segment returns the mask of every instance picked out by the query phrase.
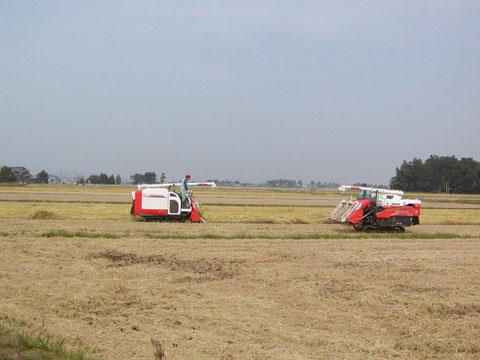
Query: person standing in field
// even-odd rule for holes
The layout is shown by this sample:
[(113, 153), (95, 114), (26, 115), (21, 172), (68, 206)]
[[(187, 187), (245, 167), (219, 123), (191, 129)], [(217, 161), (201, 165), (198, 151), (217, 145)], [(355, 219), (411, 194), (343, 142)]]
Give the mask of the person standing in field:
[(189, 181), (191, 177), (190, 174), (187, 174), (181, 183), (180, 193), (181, 195), (182, 205), (185, 204), (186, 204), (186, 196), (188, 189), (188, 181)]

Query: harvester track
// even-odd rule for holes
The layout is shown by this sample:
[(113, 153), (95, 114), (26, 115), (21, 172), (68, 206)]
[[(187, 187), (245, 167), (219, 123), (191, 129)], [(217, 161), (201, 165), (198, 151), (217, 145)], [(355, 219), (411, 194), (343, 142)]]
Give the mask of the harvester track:
[(405, 228), (400, 226), (390, 227), (382, 227), (362, 226), (353, 226), (355, 230), (360, 232), (377, 233), (403, 233), (405, 232)]

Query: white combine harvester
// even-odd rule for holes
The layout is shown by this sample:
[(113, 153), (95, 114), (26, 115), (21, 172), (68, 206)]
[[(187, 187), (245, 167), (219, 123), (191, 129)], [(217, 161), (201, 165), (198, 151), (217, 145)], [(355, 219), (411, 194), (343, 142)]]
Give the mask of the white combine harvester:
[[(166, 183), (164, 184), (145, 184), (137, 185), (137, 190), (132, 193), (132, 205), (130, 213), (136, 215), (143, 217), (148, 220), (161, 220), (185, 222), (183, 221), (204, 222), (198, 213), (199, 205), (192, 198), (192, 192), (189, 191), (184, 202), (181, 201), (181, 198), (175, 189), (180, 188), (181, 183)], [(196, 183), (189, 183), (187, 187), (201, 187), (216, 188), (215, 182), (198, 182)]]
[(421, 209), (421, 201), (417, 199), (402, 199), (404, 192), (400, 190), (381, 189), (346, 185), (339, 186), (339, 191), (344, 192), (348, 190), (360, 190), (360, 194), (355, 198), (351, 197), (348, 201), (343, 199), (338, 206), (334, 209), (328, 217), (330, 220), (351, 225), (357, 230), (371, 230), (405, 232), (404, 227), (419, 224), (419, 217)]

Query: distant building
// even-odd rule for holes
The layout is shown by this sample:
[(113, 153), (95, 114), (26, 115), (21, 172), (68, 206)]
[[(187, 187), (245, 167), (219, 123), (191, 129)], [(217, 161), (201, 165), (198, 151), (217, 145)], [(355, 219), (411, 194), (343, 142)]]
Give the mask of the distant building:
[(75, 185), (85, 185), (85, 179), (82, 177), (74, 177), (72, 181), (72, 184)]
[(62, 182), (61, 178), (55, 175), (50, 175), (48, 181), (49, 184), (61, 184)]
[(33, 181), (33, 177), (30, 172), (29, 170), (24, 167), (10, 167), (11, 172), (14, 174), (17, 179), (17, 182), (24, 183), (29, 183)]

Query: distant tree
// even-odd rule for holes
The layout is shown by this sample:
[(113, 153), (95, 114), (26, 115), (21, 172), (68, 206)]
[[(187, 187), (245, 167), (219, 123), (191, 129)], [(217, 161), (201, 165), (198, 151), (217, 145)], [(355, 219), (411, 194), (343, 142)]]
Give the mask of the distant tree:
[(315, 187), (319, 188), (328, 189), (337, 189), (340, 185), (339, 183), (333, 182), (325, 182), (319, 181), (315, 183)]
[(115, 183), (118, 185), (120, 185), (122, 181), (120, 174), (117, 174), (115, 178)]
[(207, 182), (215, 182), (217, 186), (227, 187), (240, 186), (251, 186), (254, 184), (246, 183), (241, 183), (240, 181), (236, 180), (234, 181), (226, 179), (224, 180), (212, 179), (208, 179)]
[(458, 185), (458, 192), (467, 193), (476, 193), (480, 192), (480, 163), (475, 161), (471, 158), (461, 158), (459, 166), (459, 177), (465, 180)]
[(420, 159), (415, 158), (409, 162), (404, 160), (400, 167), (396, 169), (396, 175), (391, 179), (390, 184), (391, 188), (400, 189), (406, 191), (441, 192), (444, 191), (458, 193), (476, 193), (480, 192), (480, 163), (470, 158), (463, 158), (459, 160), (454, 156), (444, 156), (432, 155), (424, 162)]
[(0, 182), (14, 182), (17, 180), (15, 175), (9, 167), (5, 166), (3, 166), (0, 170)]
[(87, 179), (87, 182), (93, 184), (100, 184), (100, 179), (99, 175), (95, 175), (94, 174), (90, 175)]
[(394, 189), (401, 189), (405, 191), (409, 191), (412, 187), (412, 163), (404, 160), (399, 168), (396, 168), (396, 175), (391, 179), (390, 183), (390, 187)]
[(115, 184), (115, 179), (113, 174), (109, 176), (105, 173), (102, 173), (99, 175), (92, 174), (92, 175), (88, 177), (87, 182), (91, 183), (92, 184), (99, 184), (106, 185)]
[(145, 179), (144, 175), (137, 173), (135, 174), (130, 176), (130, 178), (133, 184), (135, 185), (145, 183)]
[(164, 172), (162, 172), (160, 176), (160, 182), (161, 184), (165, 183), (166, 180), (166, 176)]
[(147, 172), (143, 174), (141, 174), (137, 173), (133, 175), (130, 176), (130, 180), (131, 179), (133, 184), (153, 184), (157, 183), (157, 175), (153, 172)]
[(157, 174), (156, 176), (155, 172), (146, 172), (144, 175), (144, 180), (146, 184), (153, 184), (157, 182)]
[(295, 187), (297, 186), (297, 182), (295, 180), (283, 179), (275, 179), (271, 180), (268, 180), (266, 183), (267, 186), (272, 187)]
[(107, 174), (103, 173), (102, 172), (99, 176), (99, 184), (109, 184), (109, 178)]
[(44, 184), (48, 183), (49, 178), (49, 174), (44, 170), (41, 171), (41, 172), (37, 174), (36, 178), (39, 184)]
[(297, 182), (299, 187), (303, 187), (303, 181), (302, 180), (298, 180), (298, 182)]

